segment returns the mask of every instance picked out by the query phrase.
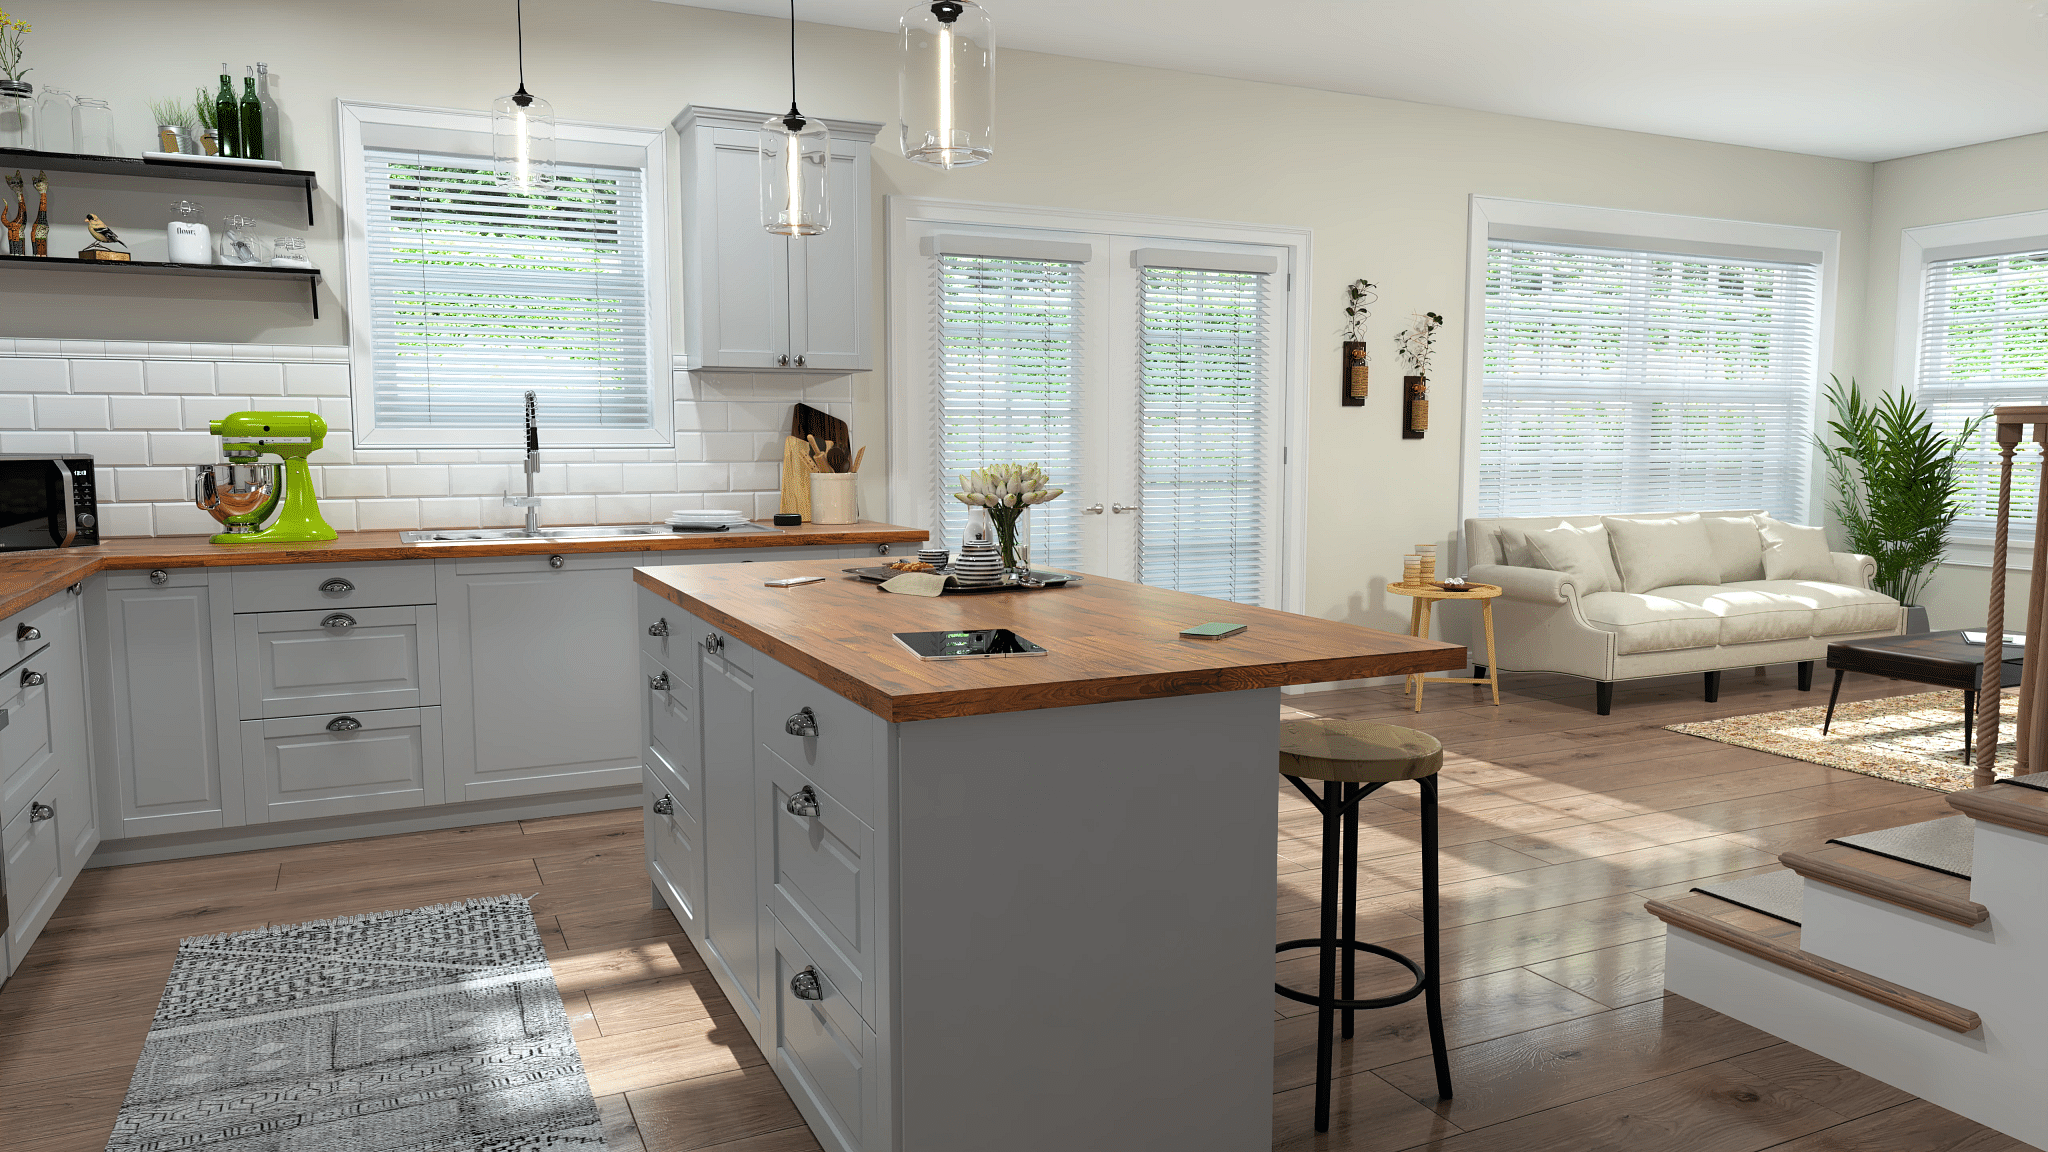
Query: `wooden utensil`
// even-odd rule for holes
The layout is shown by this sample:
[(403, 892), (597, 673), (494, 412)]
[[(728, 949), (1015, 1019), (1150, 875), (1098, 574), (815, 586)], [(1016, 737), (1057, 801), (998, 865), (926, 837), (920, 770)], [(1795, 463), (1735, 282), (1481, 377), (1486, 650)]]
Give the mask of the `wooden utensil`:
[(850, 470), (856, 474), (860, 469), (861, 461), (864, 456), (865, 446), (862, 446), (855, 454)]

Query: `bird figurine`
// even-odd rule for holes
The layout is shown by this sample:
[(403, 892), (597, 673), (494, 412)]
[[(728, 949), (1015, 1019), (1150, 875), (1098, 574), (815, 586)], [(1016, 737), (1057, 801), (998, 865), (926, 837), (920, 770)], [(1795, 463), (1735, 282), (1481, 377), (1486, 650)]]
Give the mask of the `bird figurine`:
[(129, 252), (114, 253), (107, 245), (119, 245), (125, 250), (127, 246), (107, 223), (95, 214), (87, 213), (85, 219), (88, 231), (94, 242), (79, 253), (81, 259), (101, 259), (122, 260), (131, 259)]

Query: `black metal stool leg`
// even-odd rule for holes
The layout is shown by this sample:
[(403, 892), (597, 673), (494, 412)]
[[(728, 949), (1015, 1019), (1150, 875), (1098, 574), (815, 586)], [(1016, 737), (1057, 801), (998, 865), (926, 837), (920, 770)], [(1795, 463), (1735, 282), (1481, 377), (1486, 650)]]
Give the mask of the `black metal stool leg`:
[(1322, 872), (1318, 990), (1323, 1003), (1318, 1007), (1316, 1088), (1314, 1126), (1317, 1132), (1328, 1132), (1333, 1065), (1333, 1030), (1335, 1010), (1328, 1006), (1336, 991), (1336, 975), (1339, 872), (1339, 853), (1330, 850), (1342, 834), (1341, 809), (1344, 785), (1330, 780), (1325, 783), (1322, 829)]
[(1424, 938), (1425, 1003), (1440, 1099), (1450, 1099), (1452, 1092), (1441, 1000), (1441, 964), (1439, 944), (1439, 887), (1437, 778), (1433, 775), (1421, 779), (1422, 866)]
[(1965, 744), (1962, 759), (1965, 764), (1972, 760), (1972, 745), (1975, 726), (1974, 713), (1976, 690), (1964, 689), (1964, 722)]
[[(1343, 839), (1341, 936), (1347, 941), (1356, 939), (1356, 913), (1360, 792), (1362, 787), (1354, 782), (1344, 785), (1346, 809), (1343, 824)], [(1355, 972), (1357, 952), (1353, 949), (1344, 948), (1341, 998), (1348, 1000), (1355, 998)], [(1342, 1019), (1341, 1034), (1344, 1039), (1353, 1038), (1355, 1009), (1344, 1009)]]
[(1823, 736), (1827, 734), (1837, 702), (1845, 670), (1838, 668), (1834, 670), (1834, 679), (1823, 727)]

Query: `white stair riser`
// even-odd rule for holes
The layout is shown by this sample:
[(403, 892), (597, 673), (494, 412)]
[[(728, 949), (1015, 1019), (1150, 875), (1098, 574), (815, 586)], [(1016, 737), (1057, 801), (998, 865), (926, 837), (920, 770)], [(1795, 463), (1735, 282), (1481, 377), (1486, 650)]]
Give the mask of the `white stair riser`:
[(2032, 1145), (2048, 1147), (2048, 1110), (2041, 1107), (2038, 1087), (2048, 1073), (2041, 1006), (2027, 1011), (2026, 1000), (2037, 1000), (1989, 973), (1971, 973), (1951, 981), (1959, 990), (1966, 985), (1998, 990), (1995, 1001), (1972, 1005), (1960, 993), (1943, 997), (1978, 1010), (1985, 1020), (1979, 1032), (1960, 1034), (1673, 927), (1666, 939), (1665, 988)]
[(1976, 927), (1965, 927), (1822, 882), (1806, 878), (1800, 946), (1802, 950), (1981, 1012), (1968, 996), (1972, 983), (1958, 983), (1957, 974), (1978, 972), (1989, 962), (2003, 926), (1996, 917)]
[(2048, 965), (2048, 883), (2048, 837), (1978, 821), (1974, 845), (1972, 898), (1992, 910), (1993, 920), (2000, 922), (2004, 930), (2018, 932), (2015, 941), (2040, 950), (2034, 953)]

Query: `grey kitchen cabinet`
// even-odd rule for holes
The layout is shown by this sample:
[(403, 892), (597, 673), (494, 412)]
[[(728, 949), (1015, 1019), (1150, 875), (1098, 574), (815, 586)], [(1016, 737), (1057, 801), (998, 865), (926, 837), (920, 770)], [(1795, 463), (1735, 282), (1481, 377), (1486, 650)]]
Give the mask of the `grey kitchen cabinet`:
[(698, 644), (705, 849), (705, 914), (703, 942), (708, 962), (732, 984), (734, 1006), (758, 1040), (761, 1034), (760, 945), (760, 897), (756, 880), (757, 823), (753, 816), (755, 788), (753, 734), (755, 651), (720, 631), (684, 617), (703, 632)]
[(447, 803), (581, 790), (642, 782), (642, 749), (633, 567), (644, 562), (644, 553), (581, 554), (444, 561), (436, 580)]
[(87, 739), (87, 711), (81, 609), (78, 596), (64, 591), (0, 623), (0, 628), (28, 652), (0, 671), (0, 805), (0, 853), (5, 859), (5, 898), (10, 920), (0, 948), (0, 979), (20, 965), (32, 943), (100, 841)]
[(94, 752), (106, 830), (123, 838), (236, 827), (246, 822), (234, 667), (233, 615), (226, 610), (228, 570), (215, 567), (107, 573), (96, 595), (89, 595), (87, 629), (94, 704)]
[(872, 260), (869, 152), (880, 123), (825, 119), (832, 137), (827, 187), (832, 225), (818, 236), (786, 237), (765, 232), (761, 224), (758, 130), (770, 114), (692, 105), (673, 120), (682, 143), (686, 366), (691, 369), (795, 369), (853, 371), (872, 368), (867, 307)]
[(440, 683), (433, 604), (384, 607), (237, 614), (235, 624), (240, 706), (243, 720), (439, 704)]
[(240, 727), (251, 823), (313, 818), (445, 803), (441, 709), (428, 706), (241, 721)]

